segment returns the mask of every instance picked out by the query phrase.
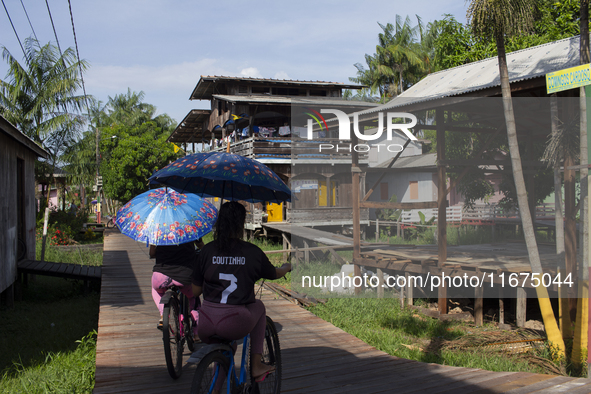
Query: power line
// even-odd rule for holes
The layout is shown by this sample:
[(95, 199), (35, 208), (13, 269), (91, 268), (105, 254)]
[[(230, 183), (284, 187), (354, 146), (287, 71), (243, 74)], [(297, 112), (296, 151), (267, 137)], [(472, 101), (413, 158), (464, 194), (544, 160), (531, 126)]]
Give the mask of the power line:
[(83, 73), (81, 62), (79, 54), (75, 29), (73, 15), (71, 6), (71, 2), (72, 1), (68, 0), (69, 9), (70, 13), (74, 39), (77, 57), (80, 70), (80, 73), (83, 90), (84, 95), (86, 104), (87, 106), (87, 110), (90, 111), (90, 108), (88, 104), (87, 94), (85, 88)]
[(8, 11), (4, 2), (4, 0), (2, 0), (2, 5), (3, 3), (4, 8), (12, 27), (21, 48), (26, 59), (26, 53), (23, 47), (20, 39), (17, 33), (14, 25), (12, 21)]
[(27, 19), (32, 30), (36, 40), (39, 41), (37, 37), (31, 22), (30, 20), (24, 4), (23, 1), (24, 0), (20, 0), (24, 11), (26, 15)]
[(56, 40), (59, 52), (60, 52), (60, 56), (63, 56), (59, 42), (59, 41), (55, 27), (50, 9), (48, 2), (48, 0), (45, 0), (50, 19), (54, 33)]

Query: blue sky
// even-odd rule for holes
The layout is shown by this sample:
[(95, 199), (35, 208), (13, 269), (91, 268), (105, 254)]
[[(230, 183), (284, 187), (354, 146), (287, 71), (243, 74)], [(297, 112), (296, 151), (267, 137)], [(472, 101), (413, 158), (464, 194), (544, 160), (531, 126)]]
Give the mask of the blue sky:
[[(466, 5), (463, 0), (426, 0), (310, 1), (270, 1), (262, 0), (242, 1), (94, 0), (71, 0), (80, 57), (91, 64), (84, 77), (87, 92), (102, 101), (131, 89), (145, 92), (145, 102), (155, 105), (160, 113), (167, 113), (179, 123), (192, 108), (208, 108), (208, 102), (189, 101), (189, 96), (201, 75), (222, 75), (339, 82), (349, 83), (348, 78), (356, 74), (355, 63), (364, 62), (364, 54), (374, 54), (380, 28), (377, 23), (394, 23), (396, 15), (411, 16), (415, 25), (418, 14), (424, 23), (442, 18), (444, 14), (452, 14), (458, 21), (465, 23)], [(46, 4), (42, 1), (22, 0), (39, 41), (44, 44), (55, 39)], [(48, 0), (61, 48), (75, 47), (67, 0)], [(33, 34), (20, 0), (4, 0), (21, 41)], [(22, 52), (3, 7), (0, 12), (0, 43), (20, 60)], [(0, 64), (0, 75), (3, 79), (8, 68), (3, 60)]]

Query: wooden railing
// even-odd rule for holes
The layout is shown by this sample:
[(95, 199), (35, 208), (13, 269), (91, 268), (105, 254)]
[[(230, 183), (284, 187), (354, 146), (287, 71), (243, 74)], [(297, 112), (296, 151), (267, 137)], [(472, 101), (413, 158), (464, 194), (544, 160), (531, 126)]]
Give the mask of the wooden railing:
[[(287, 221), (290, 223), (299, 223), (315, 221), (319, 222), (342, 221), (352, 221), (352, 207), (318, 207), (317, 208), (295, 209), (287, 209)], [(360, 211), (360, 220), (365, 221), (369, 220), (369, 210), (361, 208)]]
[[(271, 137), (267, 138), (251, 137), (230, 143), (230, 152), (243, 156), (259, 160), (266, 159), (276, 159), (280, 158), (284, 159), (328, 162), (343, 161), (341, 162), (351, 161), (351, 151), (353, 148), (350, 141), (329, 138), (312, 140), (296, 139), (292, 139), (289, 136), (285, 137)], [(358, 152), (359, 159), (360, 163), (368, 163), (368, 152)], [(211, 149), (211, 151), (226, 151), (227, 146), (222, 146)]]
[[(475, 208), (466, 208), (462, 205), (451, 206), (446, 208), (446, 221), (454, 223), (459, 222), (465, 224), (492, 224), (496, 221), (506, 219), (520, 219), (518, 207), (512, 210), (506, 210), (495, 204), (481, 204), (473, 206)], [(401, 223), (416, 223), (420, 222), (419, 211), (425, 215), (425, 220), (428, 221), (434, 217), (437, 221), (437, 209), (412, 209), (414, 210), (403, 211), (401, 215)], [(555, 209), (553, 203), (545, 203), (536, 206), (536, 219), (554, 219)]]

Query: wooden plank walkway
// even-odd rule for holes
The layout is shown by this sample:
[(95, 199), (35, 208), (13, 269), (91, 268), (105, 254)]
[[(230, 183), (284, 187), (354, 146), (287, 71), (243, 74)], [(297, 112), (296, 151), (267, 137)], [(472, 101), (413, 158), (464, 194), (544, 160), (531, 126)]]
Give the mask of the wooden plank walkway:
[[(262, 295), (269, 315), (274, 319), (278, 327), (283, 359), (284, 374), (282, 384), (284, 393), (447, 393), (553, 393), (558, 392), (591, 393), (591, 380), (524, 373), (498, 373), (469, 368), (461, 368), (422, 363), (389, 356), (293, 304), (266, 291)], [(161, 332), (156, 329), (158, 313), (151, 297), (150, 277), (153, 263), (148, 257), (147, 248), (114, 231), (107, 231), (105, 236), (104, 259), (96, 359), (96, 380), (94, 393), (171, 393), (188, 392), (195, 366), (186, 364), (181, 378), (175, 381), (169, 377), (165, 366)]]
[(75, 279), (86, 280), (100, 280), (102, 268), (99, 266), (92, 266), (77, 264), (61, 263), (32, 260), (22, 260), (17, 263), (17, 270), (19, 274), (23, 274), (25, 284), (27, 281), (27, 275), (31, 274), (53, 276)]

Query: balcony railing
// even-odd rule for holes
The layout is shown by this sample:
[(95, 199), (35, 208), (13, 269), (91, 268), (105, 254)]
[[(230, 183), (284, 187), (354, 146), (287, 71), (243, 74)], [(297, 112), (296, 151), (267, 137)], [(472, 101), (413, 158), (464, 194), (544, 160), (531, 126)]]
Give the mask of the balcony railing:
[[(351, 144), (352, 141), (327, 138), (314, 140), (292, 139), (289, 137), (270, 137), (266, 138), (250, 137), (245, 139), (236, 141), (230, 144), (230, 152), (243, 156), (256, 159), (264, 162), (267, 159), (283, 159), (298, 162), (325, 162), (345, 164), (351, 162), (351, 153), (354, 148)], [(368, 152), (358, 152), (359, 162), (362, 164), (368, 164)], [(226, 151), (227, 146), (222, 146), (211, 149), (211, 151)]]

